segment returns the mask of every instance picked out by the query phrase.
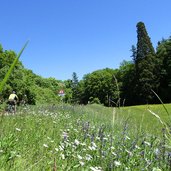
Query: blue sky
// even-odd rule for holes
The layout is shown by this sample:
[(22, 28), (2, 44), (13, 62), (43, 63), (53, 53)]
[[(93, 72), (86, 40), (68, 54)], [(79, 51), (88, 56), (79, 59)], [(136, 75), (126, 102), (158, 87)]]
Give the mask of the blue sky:
[(123, 60), (131, 60), (131, 54), (130, 50), (132, 45), (136, 45), (137, 41), (136, 24), (140, 21), (144, 22), (148, 33), (155, 49), (157, 45), (157, 42), (164, 38), (171, 36), (171, 13), (170, 9), (171, 5), (171, 0), (85, 0), (8, 0), (5, 0), (1, 2), (0, 17), (1, 15), (0, 38), (0, 44), (2, 44), (4, 50), (14, 50), (17, 54), (28, 39), (30, 42), (20, 58), (25, 68), (30, 69), (36, 74), (46, 78), (49, 77), (53, 77), (59, 80), (66, 80), (72, 78), (72, 73), (75, 72), (80, 80), (84, 75), (99, 69), (110, 68), (117, 69)]

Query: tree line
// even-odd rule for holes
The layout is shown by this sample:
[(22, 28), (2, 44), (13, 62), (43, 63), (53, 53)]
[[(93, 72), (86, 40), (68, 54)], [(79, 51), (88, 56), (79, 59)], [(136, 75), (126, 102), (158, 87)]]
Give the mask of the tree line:
[[(107, 106), (132, 105), (148, 104), (161, 103), (160, 100), (161, 100), (165, 103), (171, 103), (171, 37), (158, 41), (157, 47), (155, 50), (146, 29), (144, 22), (138, 22), (136, 26), (137, 30), (137, 44), (131, 47), (132, 55), (130, 61), (123, 61), (118, 69), (109, 69), (109, 68), (98, 70), (84, 76), (80, 83), (76, 78), (76, 73), (74, 73), (73, 79), (67, 82), (68, 87), (72, 90), (73, 94), (73, 102), (82, 104), (93, 103), (101, 103)], [(72, 87), (73, 83), (78, 86)]]
[[(21, 61), (18, 61), (18, 62), (15, 66), (12, 73), (11, 73), (9, 78), (6, 84), (5, 85), (3, 90), (0, 95), (0, 99), (1, 103), (2, 103), (7, 101), (9, 96), (13, 90), (16, 91), (20, 101), (24, 100), (29, 104), (33, 104), (33, 105), (37, 103), (41, 104), (48, 103), (55, 103), (59, 101), (60, 101), (60, 99), (57, 95), (57, 93), (61, 86), (63, 86), (63, 82), (54, 78), (44, 78), (38, 75), (34, 74), (32, 70), (26, 69), (23, 65)], [(2, 81), (10, 67), (16, 57), (17, 56), (15, 52), (11, 50), (3, 50), (3, 48), (1, 44), (0, 47), (0, 82)]]
[[(62, 101), (73, 104), (79, 104), (98, 103), (106, 106), (135, 105), (160, 103), (158, 96), (165, 103), (170, 103), (171, 101), (171, 37), (158, 41), (157, 47), (155, 50), (148, 34), (144, 22), (138, 22), (136, 26), (137, 30), (137, 44), (131, 46), (132, 55), (130, 61), (123, 61), (118, 69), (114, 69), (108, 68), (97, 70), (91, 73), (84, 75), (83, 79), (79, 80), (75, 71), (72, 75), (72, 78), (64, 81), (58, 80), (54, 78), (44, 78), (25, 68), (21, 61), (18, 62), (9, 78), (1, 95), (1, 101), (5, 101), (8, 97), (12, 90), (16, 91), (20, 99), (27, 97), (28, 104), (49, 103), (60, 103)], [(2, 81), (11, 64), (16, 56), (16, 52), (4, 50), (2, 46), (0, 46), (0, 81)], [(57, 94), (62, 88), (66, 95), (62, 97)]]

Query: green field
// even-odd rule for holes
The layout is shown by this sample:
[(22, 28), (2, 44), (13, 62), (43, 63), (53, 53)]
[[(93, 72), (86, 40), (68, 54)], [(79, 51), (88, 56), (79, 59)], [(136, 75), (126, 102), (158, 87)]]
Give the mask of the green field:
[[(50, 106), (30, 106), (18, 108), (18, 111), (16, 115), (10, 115), (2, 114), (0, 118), (0, 170), (4, 171), (9, 170), (24, 171), (29, 170), (33, 171), (52, 170), (68, 170), (85, 171), (110, 170), (154, 170), (170, 170), (171, 168), (170, 164), (171, 160), (170, 151), (171, 153), (170, 144), (171, 137), (169, 132), (166, 131), (169, 130), (171, 104), (165, 104), (166, 109), (161, 105), (149, 105), (115, 108), (109, 108), (99, 105), (75, 106), (66, 105)], [(156, 116), (152, 115), (148, 110), (149, 108)]]

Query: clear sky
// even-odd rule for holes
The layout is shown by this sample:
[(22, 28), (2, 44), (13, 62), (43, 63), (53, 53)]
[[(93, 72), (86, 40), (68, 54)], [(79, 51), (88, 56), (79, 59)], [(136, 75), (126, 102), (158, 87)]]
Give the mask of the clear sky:
[(123, 60), (131, 60), (131, 54), (130, 50), (132, 45), (136, 45), (137, 41), (136, 24), (140, 21), (144, 22), (148, 33), (155, 48), (156, 48), (157, 42), (164, 38), (171, 36), (171, 0), (5, 0), (1, 1), (0, 18), (0, 44), (2, 44), (4, 50), (14, 50), (17, 54), (28, 39), (30, 42), (20, 58), (25, 68), (30, 69), (36, 74), (46, 78), (49, 77), (53, 77), (59, 80), (66, 80), (72, 78), (72, 73), (75, 72), (80, 80), (84, 75), (99, 69), (110, 68), (117, 69)]

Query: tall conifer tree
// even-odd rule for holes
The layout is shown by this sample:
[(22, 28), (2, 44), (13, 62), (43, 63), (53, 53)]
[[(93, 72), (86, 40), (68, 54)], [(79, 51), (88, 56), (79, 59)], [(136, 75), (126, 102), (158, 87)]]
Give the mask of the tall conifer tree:
[(137, 102), (140, 104), (150, 103), (154, 102), (154, 95), (152, 91), (151, 90), (157, 91), (156, 90), (158, 86), (156, 76), (156, 68), (157, 60), (154, 49), (151, 42), (150, 37), (149, 37), (144, 24), (143, 22), (139, 22), (138, 24), (137, 22), (137, 48), (136, 57), (134, 58), (136, 73), (136, 84), (135, 88), (136, 90), (136, 94), (135, 94)]

